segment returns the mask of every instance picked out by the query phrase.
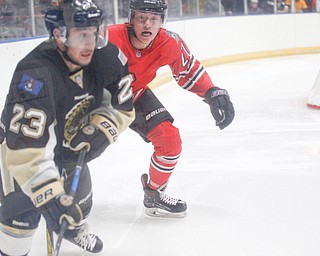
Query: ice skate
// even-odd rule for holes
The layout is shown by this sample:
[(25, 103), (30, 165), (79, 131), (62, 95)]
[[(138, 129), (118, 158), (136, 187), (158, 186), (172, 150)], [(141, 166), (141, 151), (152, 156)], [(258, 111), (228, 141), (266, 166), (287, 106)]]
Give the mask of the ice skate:
[(149, 187), (148, 182), (148, 175), (144, 173), (141, 177), (144, 193), (144, 205), (146, 208), (145, 213), (150, 216), (155, 217), (179, 218), (186, 217), (187, 203), (179, 199), (174, 198), (168, 195), (164, 191), (165, 187), (158, 190), (154, 190)]
[(64, 238), (74, 244), (78, 246), (84, 251), (86, 251), (92, 253), (98, 253), (102, 250), (103, 246), (103, 242), (102, 241), (97, 235), (91, 234), (90, 234), (88, 229), (88, 225), (85, 223), (79, 230), (69, 231), (65, 234)]

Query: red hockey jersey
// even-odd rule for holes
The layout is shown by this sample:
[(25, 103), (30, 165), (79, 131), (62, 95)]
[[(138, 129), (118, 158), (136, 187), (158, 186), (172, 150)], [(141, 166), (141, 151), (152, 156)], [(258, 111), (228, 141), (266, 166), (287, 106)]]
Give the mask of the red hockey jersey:
[(108, 28), (110, 42), (118, 46), (128, 58), (129, 67), (129, 71), (133, 76), (133, 92), (136, 100), (147, 87), (150, 82), (156, 77), (156, 73), (159, 68), (168, 65), (171, 69), (174, 78), (179, 86), (196, 94), (201, 97), (204, 97), (205, 92), (210, 88), (214, 86), (209, 76), (201, 64), (192, 54), (183, 40), (177, 34), (163, 28), (162, 27), (151, 45), (147, 48), (142, 50), (138, 50), (133, 47), (129, 40), (129, 33), (128, 31), (130, 24), (126, 23), (124, 24), (120, 24), (110, 25)]

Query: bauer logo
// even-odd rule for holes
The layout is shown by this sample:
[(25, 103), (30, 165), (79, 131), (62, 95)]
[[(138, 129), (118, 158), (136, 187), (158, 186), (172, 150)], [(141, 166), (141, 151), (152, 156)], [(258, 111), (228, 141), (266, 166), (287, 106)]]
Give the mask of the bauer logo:
[(166, 111), (166, 108), (160, 108), (158, 109), (153, 111), (147, 115), (146, 116), (146, 121), (147, 121), (153, 117), (158, 114)]
[(54, 197), (53, 190), (54, 189), (50, 188), (44, 191), (40, 191), (43, 193), (40, 193), (33, 198), (34, 205), (37, 207), (38, 207), (42, 205), (50, 200)]
[(23, 74), (22, 78), (18, 86), (18, 88), (22, 89), (22, 90), (31, 94), (35, 96), (38, 96), (43, 86), (43, 82), (36, 80), (29, 76), (25, 74)]

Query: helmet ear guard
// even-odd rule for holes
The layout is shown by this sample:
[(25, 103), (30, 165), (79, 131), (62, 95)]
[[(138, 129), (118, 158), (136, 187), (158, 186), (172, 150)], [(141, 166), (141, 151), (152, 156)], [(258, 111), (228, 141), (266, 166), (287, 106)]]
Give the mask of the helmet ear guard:
[(53, 36), (53, 29), (58, 28), (60, 32), (60, 37), (62, 41), (66, 44), (67, 42), (68, 28), (75, 27), (85, 28), (86, 27), (97, 27), (97, 31), (96, 48), (100, 49), (101, 48), (107, 45), (108, 41), (107, 25), (103, 18), (103, 14), (102, 10), (95, 5), (91, 0), (66, 0), (57, 8), (47, 9), (45, 15), (45, 24), (50, 38), (54, 37)]

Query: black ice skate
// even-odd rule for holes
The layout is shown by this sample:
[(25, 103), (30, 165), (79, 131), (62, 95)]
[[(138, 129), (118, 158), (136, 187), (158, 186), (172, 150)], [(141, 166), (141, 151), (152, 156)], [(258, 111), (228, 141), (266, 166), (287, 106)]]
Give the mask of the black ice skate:
[(102, 249), (103, 247), (103, 243), (101, 239), (97, 236), (93, 234), (90, 234), (88, 230), (88, 226), (86, 223), (78, 230), (74, 230), (66, 232), (64, 236), (65, 239), (78, 246), (84, 251), (90, 252), (93, 253), (98, 253), (103, 250)]
[(185, 217), (187, 213), (187, 206), (186, 202), (182, 201), (182, 200), (171, 197), (164, 192), (165, 187), (158, 190), (154, 190), (149, 187), (148, 182), (148, 175), (144, 173), (141, 177), (144, 193), (144, 205), (146, 208), (145, 213), (150, 216), (155, 217), (181, 218)]

